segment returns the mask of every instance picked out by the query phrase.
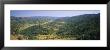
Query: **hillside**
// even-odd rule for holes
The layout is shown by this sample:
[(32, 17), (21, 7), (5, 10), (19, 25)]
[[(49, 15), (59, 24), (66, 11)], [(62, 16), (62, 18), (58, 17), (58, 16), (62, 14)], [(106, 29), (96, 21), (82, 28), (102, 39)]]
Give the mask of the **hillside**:
[(11, 39), (14, 40), (59, 40), (57, 39), (62, 40), (99, 40), (100, 38), (100, 14), (83, 14), (85, 15), (81, 15), (69, 17), (56, 17), (42, 16), (26, 17), (15, 17), (11, 16)]

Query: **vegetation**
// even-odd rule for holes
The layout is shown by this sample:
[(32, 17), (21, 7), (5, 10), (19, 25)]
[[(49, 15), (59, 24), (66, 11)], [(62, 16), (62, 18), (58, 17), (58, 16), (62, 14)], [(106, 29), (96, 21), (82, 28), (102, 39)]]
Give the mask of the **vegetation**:
[(27, 17), (17, 17), (11, 16), (11, 40), (100, 40), (100, 14), (83, 14), (85, 15), (81, 15), (69, 17), (55, 17), (43, 16)]

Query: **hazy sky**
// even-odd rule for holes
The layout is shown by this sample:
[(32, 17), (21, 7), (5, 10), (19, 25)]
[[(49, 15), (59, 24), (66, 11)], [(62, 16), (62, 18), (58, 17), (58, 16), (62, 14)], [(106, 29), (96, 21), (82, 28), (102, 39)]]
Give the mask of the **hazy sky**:
[(11, 10), (10, 14), (11, 12), (11, 16), (20, 17), (24, 17), (37, 16), (48, 16), (59, 17), (72, 16), (80, 15), (85, 14), (96, 14), (101, 12), (98, 10)]

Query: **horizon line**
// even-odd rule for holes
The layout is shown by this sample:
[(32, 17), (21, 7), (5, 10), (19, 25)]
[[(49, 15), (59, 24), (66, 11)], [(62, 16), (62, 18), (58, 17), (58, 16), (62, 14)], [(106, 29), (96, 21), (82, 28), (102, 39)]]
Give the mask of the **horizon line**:
[[(39, 17), (37, 16), (12, 16), (15, 17)], [(55, 16), (38, 16), (41, 17), (57, 17)], [(87, 14), (82, 14), (78, 15), (74, 15), (76, 16), (85, 15), (89, 15)], [(65, 17), (74, 17), (72, 16), (62, 16)], [(99, 14), (101, 13), (96, 13)], [(61, 16), (56, 16), (59, 17)]]

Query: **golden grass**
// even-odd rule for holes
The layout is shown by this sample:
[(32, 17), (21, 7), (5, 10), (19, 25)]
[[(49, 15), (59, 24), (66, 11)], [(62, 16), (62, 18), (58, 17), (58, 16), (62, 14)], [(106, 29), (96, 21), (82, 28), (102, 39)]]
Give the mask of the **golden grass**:
[[(76, 38), (68, 35), (63, 36), (59, 36), (55, 34), (42, 35), (38, 34), (40, 35), (32, 36), (36, 39), (29, 39), (32, 40), (74, 40)], [(30, 40), (28, 39), (29, 37), (22, 35), (18, 34), (20, 35), (11, 35), (10, 39), (13, 40)]]

